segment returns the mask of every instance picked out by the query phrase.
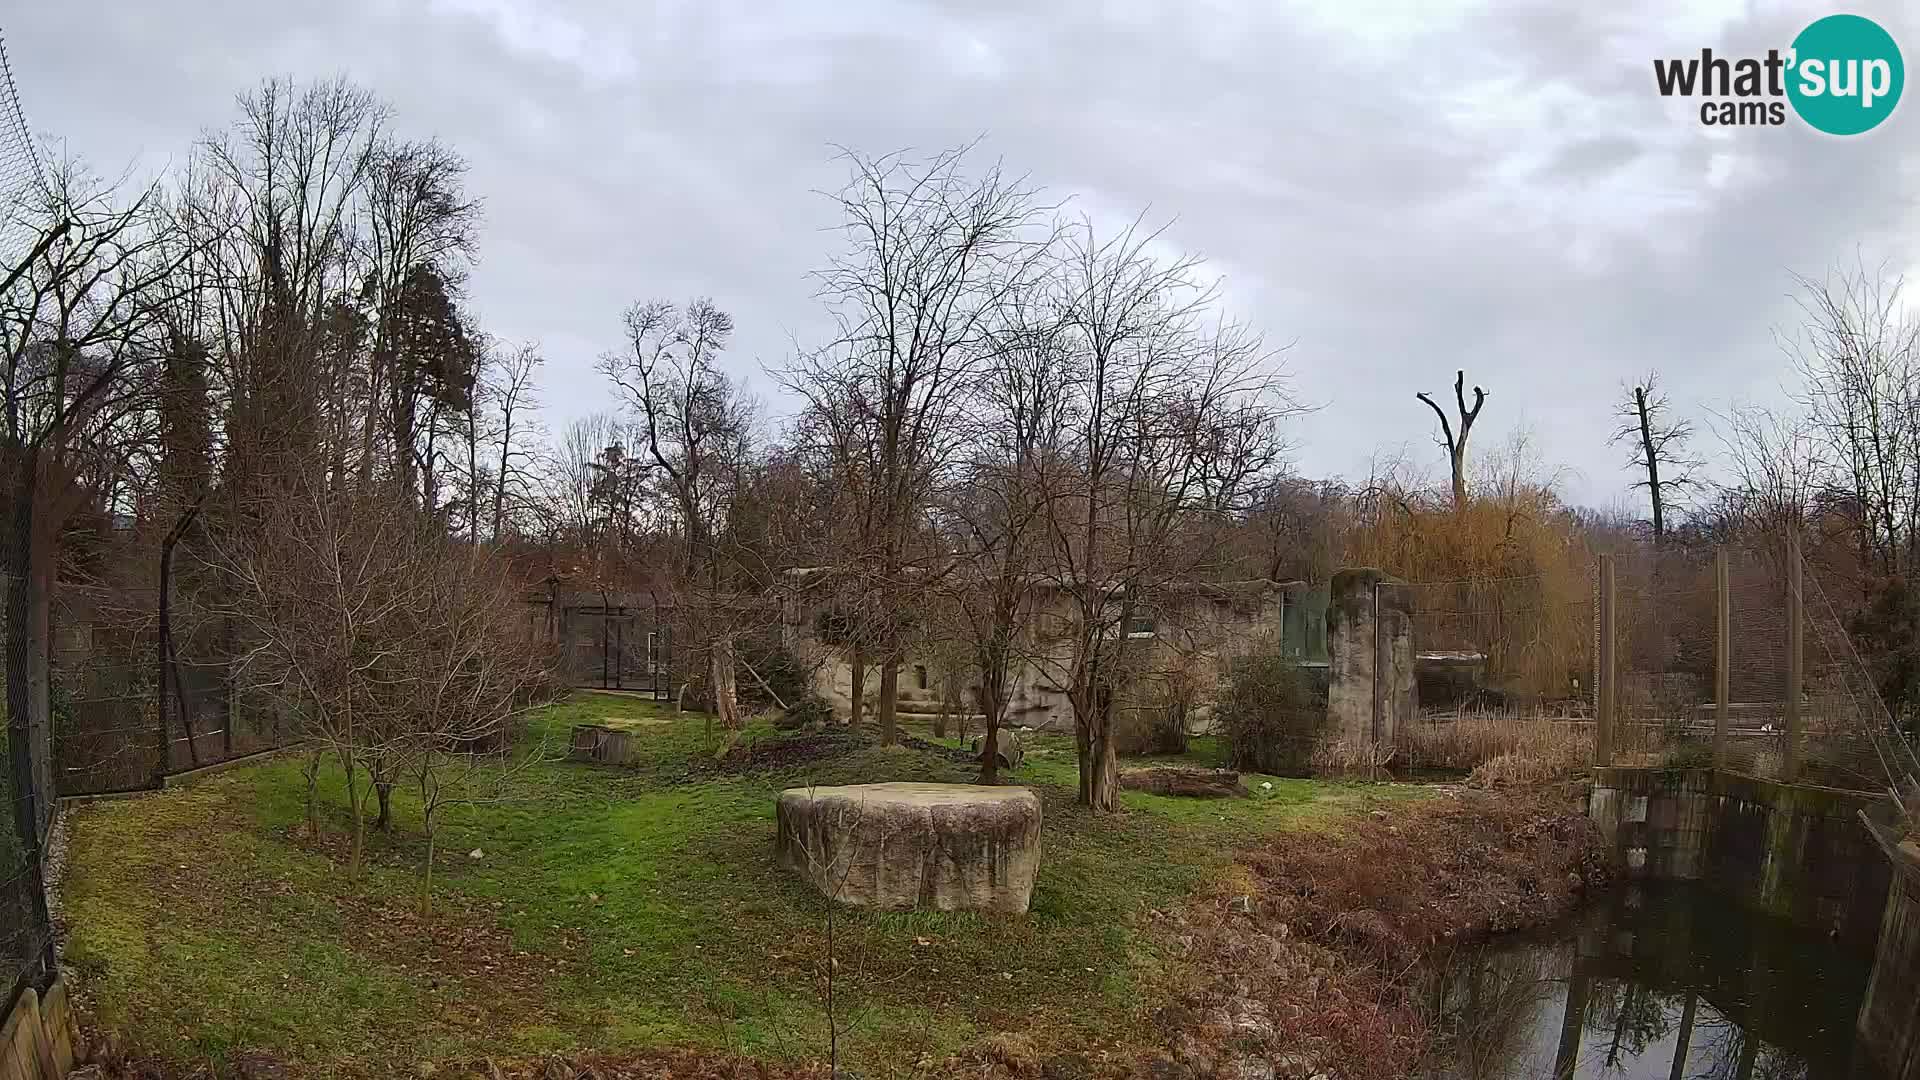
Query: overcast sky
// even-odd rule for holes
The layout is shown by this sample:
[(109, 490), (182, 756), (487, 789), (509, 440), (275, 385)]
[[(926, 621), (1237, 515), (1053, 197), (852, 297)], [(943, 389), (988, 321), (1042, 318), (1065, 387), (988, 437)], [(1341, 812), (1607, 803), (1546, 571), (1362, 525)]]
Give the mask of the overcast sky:
[[(1311, 475), (1363, 475), (1373, 453), (1404, 448), (1437, 472), (1442, 462), (1415, 390), (1446, 391), (1458, 366), (1491, 392), (1475, 444), (1489, 447), (1523, 424), (1579, 502), (1611, 503), (1627, 485), (1607, 412), (1622, 380), (1656, 366), (1688, 412), (1778, 395), (1783, 369), (1771, 332), (1792, 322), (1791, 277), (1858, 258), (1914, 266), (1920, 103), (1909, 101), (1872, 134), (1836, 140), (1803, 127), (1707, 129), (1691, 104), (1654, 92), (1652, 58), (1784, 48), (1804, 24), (1838, 9), (1807, 4), (1537, 3), (1176, 3), (985, 2), (635, 3), (624, 0), (342, 0), (284, 5), (203, 0), (21, 0), (0, 14), (23, 104), (35, 130), (60, 137), (101, 171), (155, 172), (182, 158), (200, 131), (231, 120), (235, 94), (269, 75), (348, 75), (393, 102), (402, 134), (441, 137), (467, 157), (487, 215), (470, 297), (486, 329), (506, 339), (540, 341), (549, 360), (546, 397), (555, 420), (608, 405), (592, 357), (619, 341), (619, 312), (635, 298), (710, 295), (738, 318), (734, 363), (747, 375), (827, 332), (807, 276), (834, 244), (822, 190), (843, 180), (833, 149), (939, 148), (984, 135), (983, 150), (1101, 219), (1146, 212), (1222, 277), (1229, 310), (1280, 344), (1297, 393), (1322, 408), (1293, 427), (1299, 469)], [(1876, 19), (1920, 59), (1920, 25), (1894, 2), (1844, 8)]]

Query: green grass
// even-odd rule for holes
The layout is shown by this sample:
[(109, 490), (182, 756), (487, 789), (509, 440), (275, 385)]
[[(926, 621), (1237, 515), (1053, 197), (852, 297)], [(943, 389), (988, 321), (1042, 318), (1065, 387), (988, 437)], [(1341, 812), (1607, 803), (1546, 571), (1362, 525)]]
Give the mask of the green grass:
[[(744, 776), (713, 772), (714, 739), (702, 717), (676, 717), (635, 698), (582, 694), (542, 712), (510, 766), (486, 771), (483, 800), (442, 811), (432, 917), (417, 914), (424, 843), (418, 798), (396, 791), (394, 835), (371, 839), (362, 883), (348, 880), (344, 864), (348, 818), (344, 779), (336, 767), (322, 774), (320, 837), (306, 838), (300, 760), (287, 756), (143, 799), (94, 804), (75, 812), (65, 897), (71, 932), (67, 948), (96, 1021), (137, 1052), (187, 1063), (261, 1050), (315, 1073), (380, 1074), (400, 1065), (566, 1049), (628, 1051), (670, 1044), (728, 1048), (780, 1059), (818, 1056), (825, 1022), (814, 978), (826, 955), (827, 903), (772, 864), (774, 798), (786, 786), (907, 779), (967, 782), (971, 768), (916, 750), (866, 748), (809, 765)], [(1197, 801), (1124, 793), (1125, 814), (1097, 817), (1075, 806), (1072, 739), (1039, 734), (1007, 782), (1032, 785), (1044, 798), (1043, 866), (1027, 916), (839, 911), (835, 918), (843, 997), (856, 1017), (851, 1058), (881, 1072), (947, 1053), (988, 1032), (1024, 1029), (1057, 1046), (1126, 1038), (1169, 969), (1169, 955), (1150, 931), (1151, 917), (1228, 868), (1235, 847), (1277, 829), (1329, 823), (1381, 789), (1252, 776), (1253, 800)], [(633, 731), (638, 760), (626, 768), (559, 761), (573, 723), (614, 723)], [(1209, 763), (1219, 748), (1198, 740), (1187, 759)], [(783, 737), (765, 726), (749, 726), (742, 743)]]

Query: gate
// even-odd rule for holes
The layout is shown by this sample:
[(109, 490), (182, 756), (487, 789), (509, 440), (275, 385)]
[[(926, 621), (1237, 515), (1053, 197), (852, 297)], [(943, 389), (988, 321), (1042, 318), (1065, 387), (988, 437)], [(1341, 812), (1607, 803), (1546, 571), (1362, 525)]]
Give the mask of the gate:
[(670, 644), (667, 628), (656, 625), (648, 609), (615, 606), (599, 608), (576, 608), (571, 614), (571, 671), (575, 685), (598, 689), (640, 691), (662, 697), (667, 693)]

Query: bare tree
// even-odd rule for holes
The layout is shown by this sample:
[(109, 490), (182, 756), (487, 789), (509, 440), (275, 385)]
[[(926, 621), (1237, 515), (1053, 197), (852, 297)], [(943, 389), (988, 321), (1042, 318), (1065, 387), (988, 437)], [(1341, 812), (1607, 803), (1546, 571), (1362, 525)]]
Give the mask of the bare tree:
[(384, 139), (374, 146), (365, 181), (365, 280), (362, 290), (373, 310), (361, 465), (363, 481), (373, 465), (376, 440), (383, 427), (392, 465), (407, 491), (421, 483), (418, 442), (432, 427), (422, 421), (422, 411), (463, 402), (473, 386), (473, 345), (450, 304), (465, 263), (471, 258), (479, 207), (461, 191), (467, 165), (454, 151), (435, 141), (406, 142)]
[(1215, 291), (1196, 282), (1197, 259), (1160, 261), (1147, 254), (1155, 236), (1133, 227), (1103, 241), (1090, 223), (1083, 223), (1065, 238), (1054, 280), (1056, 310), (1063, 323), (1065, 404), (1058, 454), (1063, 462), (1046, 500), (1048, 578), (1068, 608), (1052, 649), (1039, 657), (1056, 683), (1069, 689), (1080, 761), (1080, 801), (1105, 812), (1117, 806), (1117, 755), (1113, 726), (1117, 705), (1143, 670), (1155, 615), (1166, 609), (1170, 588), (1199, 575), (1224, 549), (1225, 527), (1257, 483), (1281, 463), (1276, 420), (1292, 409), (1267, 366), (1271, 355), (1257, 335), (1213, 315)]
[(239, 659), (237, 677), (250, 689), (268, 694), (305, 721), (308, 737), (335, 755), (345, 773), (353, 829), (348, 870), (357, 875), (368, 826), (367, 800), (383, 793), (411, 773), (430, 790), (437, 781), (432, 774), (452, 753), (505, 743), (507, 721), (543, 679), (538, 657), (513, 622), (514, 603), (503, 571), (469, 546), (453, 544), (438, 519), (421, 511), (395, 481), (369, 488), (330, 489), (315, 478), (297, 479), (247, 527), (212, 530), (207, 557), (229, 585), (223, 613), (237, 621), (249, 646)]
[(1045, 515), (1050, 490), (1065, 486), (1049, 474), (1063, 466), (1059, 457), (1070, 400), (1066, 375), (1070, 368), (1068, 324), (1021, 294), (1008, 297), (975, 396), (973, 449), (957, 478), (940, 497), (937, 510), (953, 540), (957, 565), (931, 578), (949, 616), (941, 634), (963, 646), (977, 680), (978, 705), (985, 721), (981, 757), (981, 783), (995, 783), (999, 759), (998, 742), (1020, 660), (1034, 649), (1032, 622), (1040, 605), (1047, 538)]
[(732, 336), (733, 318), (707, 300), (696, 300), (683, 309), (662, 301), (635, 304), (626, 314), (627, 351), (604, 355), (599, 365), (637, 417), (645, 454), (673, 500), (681, 542), (675, 556), (676, 618), (683, 621), (704, 660), (714, 713), (728, 731), (739, 727), (736, 675), (735, 583), (721, 543), (727, 512), (750, 454), (751, 402), (721, 371), (718, 363)]
[(1609, 440), (1615, 444), (1626, 443), (1630, 448), (1628, 465), (1642, 476), (1632, 486), (1648, 491), (1655, 544), (1663, 543), (1667, 532), (1667, 520), (1677, 494), (1695, 487), (1701, 462), (1688, 452), (1695, 430), (1690, 420), (1673, 417), (1670, 401), (1659, 385), (1657, 373), (1650, 371), (1638, 385), (1623, 388), (1623, 399), (1614, 412), (1620, 424)]
[[(881, 604), (905, 608), (931, 554), (920, 541), (935, 475), (951, 463), (960, 444), (960, 416), (999, 301), (1029, 276), (1046, 250), (1047, 237), (1035, 229), (1045, 211), (1025, 179), (1005, 175), (997, 164), (969, 172), (967, 146), (918, 160), (900, 152), (876, 158), (846, 153), (852, 178), (834, 198), (848, 247), (815, 276), (840, 328), (833, 346), (804, 358), (785, 374), (785, 382), (811, 404), (857, 424), (863, 435), (845, 443), (865, 456), (857, 467), (868, 482), (873, 513), (859, 551), (864, 589)], [(883, 620), (880, 653), (879, 721), (883, 744), (894, 742), (902, 616)]]
[(527, 498), (533, 482), (534, 449), (531, 442), (537, 435), (538, 390), (536, 380), (544, 361), (537, 344), (527, 343), (507, 352), (496, 354), (491, 368), (484, 375), (487, 397), (494, 411), (492, 456), (494, 469), (489, 535), (493, 543), (500, 544), (515, 505)]
[[(99, 495), (99, 480), (155, 433), (148, 420), (167, 349), (164, 315), (176, 295), (188, 249), (174, 242), (153, 187), (126, 201), (74, 161), (62, 160), (22, 209), (36, 233), (27, 259), (6, 269), (0, 300), (0, 461), (5, 465), (10, 511), (4, 570), (12, 584), (6, 591), (6, 685), (10, 739), (26, 752), (14, 755), (14, 791), (23, 801), (53, 789), (45, 732), (49, 719), (49, 635), (62, 525), (80, 506)], [(40, 823), (24, 804), (18, 817), (22, 830), (37, 830)]]
[(244, 503), (255, 495), (255, 480), (281, 468), (287, 458), (344, 460), (345, 444), (325, 445), (325, 437), (346, 438), (352, 422), (342, 413), (355, 373), (323, 363), (353, 364), (358, 350), (326, 348), (328, 314), (348, 292), (352, 254), (352, 221), (374, 162), (389, 110), (369, 92), (338, 79), (302, 87), (271, 80), (240, 99), (241, 118), (230, 130), (209, 136), (198, 153), (207, 177), (198, 201), (203, 216), (221, 215), (219, 248), (222, 339), (217, 353), (227, 397), (224, 424), (228, 453), (223, 488), (228, 502)]
[(1481, 411), (1487, 394), (1480, 386), (1473, 386), (1474, 402), (1470, 409), (1466, 403), (1464, 389), (1464, 369), (1456, 372), (1454, 388), (1458, 422), (1457, 434), (1446, 412), (1425, 392), (1417, 392), (1416, 397), (1427, 404), (1437, 417), (1441, 430), (1441, 436), (1437, 441), (1448, 454), (1451, 478), (1453, 503), (1456, 508), (1464, 507), (1467, 499), (1467, 449), (1470, 432)]
[(1903, 296), (1903, 279), (1861, 266), (1820, 280), (1798, 277), (1804, 323), (1797, 333), (1780, 336), (1781, 345), (1801, 377), (1800, 399), (1831, 475), (1824, 482), (1852, 502), (1862, 563), (1890, 576), (1910, 567), (1920, 549), (1920, 322), (1909, 314)]
[(1724, 449), (1731, 477), (1720, 499), (1719, 514), (1728, 519), (1721, 524), (1728, 531), (1778, 536), (1784, 528), (1803, 528), (1826, 469), (1819, 438), (1803, 418), (1760, 405), (1737, 406), (1716, 417), (1715, 429)]

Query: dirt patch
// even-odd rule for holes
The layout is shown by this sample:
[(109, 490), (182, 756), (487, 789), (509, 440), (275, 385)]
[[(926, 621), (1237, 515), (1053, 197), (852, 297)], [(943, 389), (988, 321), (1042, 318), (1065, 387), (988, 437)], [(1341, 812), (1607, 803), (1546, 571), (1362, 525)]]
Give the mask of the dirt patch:
[(1246, 798), (1249, 794), (1237, 770), (1158, 766), (1121, 771), (1118, 778), (1120, 788), (1167, 796), (1205, 798)]
[(968, 749), (951, 747), (902, 733), (898, 737), (899, 745), (956, 763), (972, 765), (980, 761), (979, 755)]
[(734, 747), (721, 756), (698, 764), (693, 771), (697, 773), (738, 774), (789, 769), (851, 754), (871, 744), (871, 740), (861, 733), (844, 728), (831, 727), (762, 739), (746, 745)]

